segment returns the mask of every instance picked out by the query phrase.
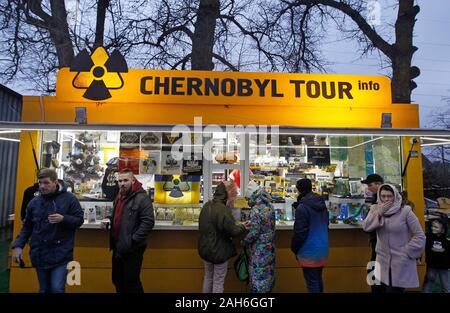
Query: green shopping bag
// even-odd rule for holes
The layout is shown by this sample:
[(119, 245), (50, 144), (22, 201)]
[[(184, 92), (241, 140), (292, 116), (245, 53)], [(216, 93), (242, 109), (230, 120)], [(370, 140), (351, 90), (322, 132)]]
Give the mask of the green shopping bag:
[(237, 278), (241, 281), (248, 281), (249, 277), (248, 268), (248, 258), (245, 250), (244, 248), (236, 259), (234, 263), (234, 267)]

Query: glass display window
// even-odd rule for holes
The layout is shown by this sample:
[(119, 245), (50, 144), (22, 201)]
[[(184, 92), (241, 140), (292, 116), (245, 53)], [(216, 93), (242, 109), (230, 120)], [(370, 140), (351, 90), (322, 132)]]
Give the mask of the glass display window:
[[(90, 200), (112, 201), (117, 193), (117, 182), (118, 172), (125, 168), (131, 169), (136, 177), (154, 200), (155, 196), (155, 176), (182, 177), (178, 181), (183, 182), (183, 177), (189, 177), (190, 188), (195, 191), (195, 195), (191, 198), (190, 203), (198, 203), (200, 199), (200, 184), (203, 171), (203, 160), (201, 154), (196, 153), (194, 147), (197, 143), (193, 134), (186, 139), (181, 133), (147, 132), (88, 131), (41, 131), (41, 150), (40, 167), (55, 168), (60, 179), (64, 180), (78, 198), (85, 201)], [(161, 188), (161, 192), (167, 192)]]
[[(272, 195), (278, 223), (291, 222), (295, 216), (293, 205), (297, 199), (296, 181), (305, 177), (312, 181), (314, 192), (324, 196), (329, 210), (330, 222), (354, 224), (360, 222), (366, 211), (364, 207), (367, 191), (361, 180), (371, 173), (376, 172), (389, 182), (401, 187), (401, 136), (312, 134), (284, 133), (278, 135), (219, 131), (207, 133), (116, 131), (65, 131), (41, 131), (41, 166), (55, 168), (61, 178), (70, 186), (77, 197), (83, 201), (112, 201), (117, 193), (117, 176), (121, 169), (130, 168), (154, 202), (157, 221), (177, 225), (195, 224), (202, 204), (212, 198), (216, 187), (225, 180), (234, 180), (239, 189), (238, 207), (242, 214), (236, 214), (241, 220), (246, 218), (249, 209), (243, 200), (248, 182), (252, 179)], [(91, 220), (97, 220), (109, 210), (89, 205)]]
[(276, 138), (252, 134), (250, 138), (249, 153), (250, 157), (249, 164), (250, 172), (249, 179), (256, 182), (271, 194), (277, 211), (276, 217), (278, 221), (289, 221), (296, 214), (292, 212), (292, 203), (296, 202), (297, 195), (296, 182), (300, 179), (307, 178), (311, 180), (313, 185), (313, 191), (325, 197), (327, 205), (330, 211), (330, 221), (335, 222), (342, 222), (350, 224), (358, 223), (364, 214), (366, 187), (360, 183), (367, 175), (375, 172), (384, 177), (385, 181), (397, 185), (401, 191), (401, 165), (400, 136), (395, 136), (321, 135), (281, 134)]

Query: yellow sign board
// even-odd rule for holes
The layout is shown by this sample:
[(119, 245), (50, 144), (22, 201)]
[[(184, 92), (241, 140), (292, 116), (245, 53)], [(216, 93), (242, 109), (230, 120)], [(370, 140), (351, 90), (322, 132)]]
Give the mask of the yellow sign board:
[(383, 76), (370, 76), (323, 74), (268, 73), (246, 72), (188, 71), (151, 70), (137, 69), (132, 69), (121, 72), (115, 68), (113, 73), (107, 69), (114, 68), (110, 63), (106, 51), (102, 48), (97, 48), (91, 57), (92, 61), (83, 72), (78, 72), (72, 68), (63, 68), (58, 72), (56, 98), (61, 101), (80, 102), (88, 102), (154, 103), (226, 105), (273, 105), (306, 106), (385, 107), (391, 105), (391, 91), (390, 80)]

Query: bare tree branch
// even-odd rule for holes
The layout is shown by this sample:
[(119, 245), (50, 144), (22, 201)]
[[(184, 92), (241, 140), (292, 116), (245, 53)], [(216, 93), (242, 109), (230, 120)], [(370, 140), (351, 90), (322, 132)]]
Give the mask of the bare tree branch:
[(221, 56), (214, 53), (213, 52), (213, 57), (218, 60), (224, 64), (233, 71), (239, 71), (239, 70), (224, 58)]

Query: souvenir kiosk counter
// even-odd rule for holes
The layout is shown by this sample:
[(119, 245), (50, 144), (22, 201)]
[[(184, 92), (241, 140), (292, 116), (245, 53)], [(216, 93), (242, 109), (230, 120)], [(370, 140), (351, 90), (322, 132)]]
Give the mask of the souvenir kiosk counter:
[[(100, 228), (100, 222), (112, 212), (112, 201), (116, 191), (114, 179), (120, 169), (130, 167), (153, 199), (156, 224), (148, 240), (148, 248), (144, 256), (141, 276), (145, 292), (202, 292), (203, 263), (197, 253), (198, 217), (202, 204), (210, 199), (218, 182), (234, 178), (240, 187), (240, 196), (233, 211), (237, 220), (245, 221), (249, 213), (244, 196), (249, 180), (255, 180), (273, 196), (277, 219), (275, 292), (305, 292), (302, 274), (290, 249), (294, 211), (291, 207), (296, 198), (295, 182), (301, 178), (312, 178), (315, 192), (326, 196), (330, 219), (330, 247), (328, 264), (324, 271), (325, 292), (366, 292), (371, 289), (366, 282), (366, 265), (370, 258), (369, 236), (362, 231), (360, 224), (367, 210), (367, 194), (359, 180), (374, 172), (407, 191), (418, 212), (423, 212), (423, 189), (420, 146), (412, 146), (412, 130), (419, 127), (418, 106), (413, 104), (391, 104), (390, 80), (386, 77), (372, 76), (225, 72), (134, 70), (110, 72), (99, 78), (90, 72), (78, 72), (63, 67), (58, 73), (56, 96), (24, 97), (22, 116), (18, 167), (15, 216), (20, 216), (23, 191), (35, 182), (35, 171), (32, 143), (36, 149), (40, 167), (53, 167), (79, 199), (85, 212), (85, 224), (77, 231), (74, 258), (81, 265), (81, 284), (66, 287), (69, 292), (114, 292), (111, 280), (111, 253), (108, 248), (108, 233)], [(11, 292), (35, 292), (38, 288), (35, 270), (11, 264)], [(245, 292), (247, 286), (237, 280), (231, 266), (225, 282), (225, 292)], [(106, 52), (99, 47), (92, 57), (96, 66), (107, 58)], [(409, 150), (417, 151), (416, 157), (410, 159), (405, 177), (400, 177)], [(14, 224), (14, 238), (18, 233), (22, 223), (17, 218)], [(26, 247), (25, 264), (30, 264)], [(420, 278), (425, 268), (419, 265)], [(417, 214), (422, 224), (424, 215)]]

